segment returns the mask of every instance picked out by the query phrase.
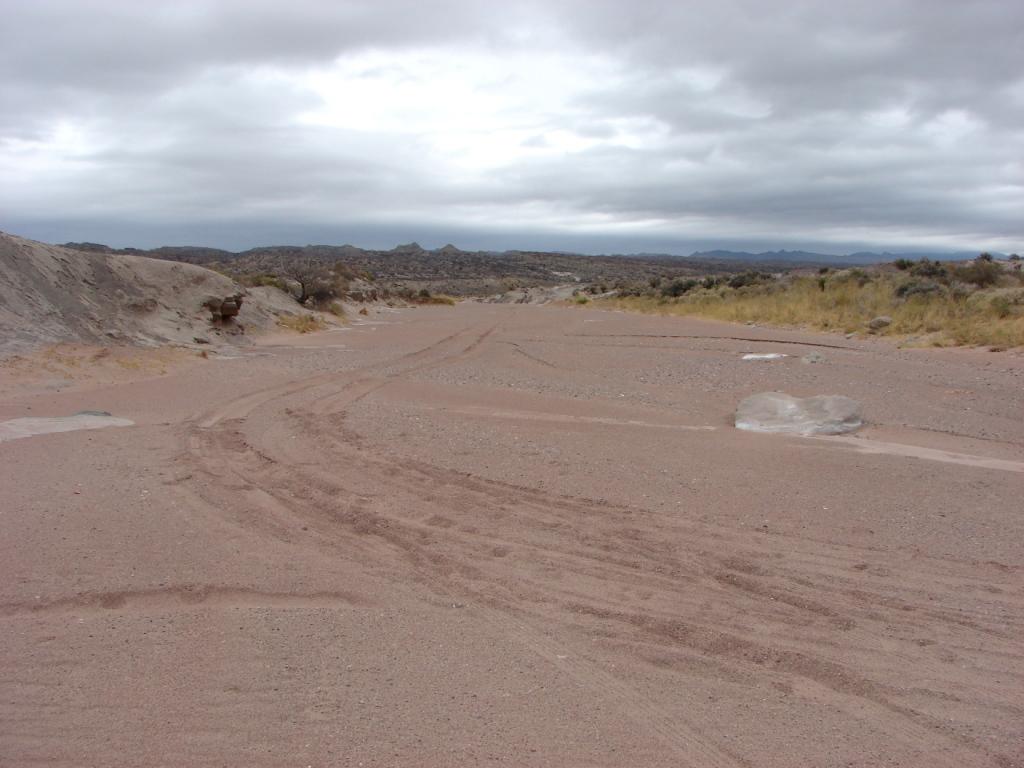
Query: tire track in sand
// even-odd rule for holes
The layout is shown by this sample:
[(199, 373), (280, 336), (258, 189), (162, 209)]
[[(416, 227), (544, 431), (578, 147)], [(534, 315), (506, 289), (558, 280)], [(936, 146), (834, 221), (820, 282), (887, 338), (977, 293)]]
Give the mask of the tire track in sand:
[[(895, 742), (910, 745), (933, 742), (940, 745), (931, 757), (933, 765), (962, 765), (965, 747), (975, 760), (985, 753), (973, 740), (951, 737), (921, 713), (889, 700), (880, 687), (843, 667), (809, 655), (795, 643), (777, 650), (742, 639), (724, 625), (681, 619), (670, 612), (623, 610), (612, 601), (591, 596), (582, 603), (567, 603), (565, 595), (536, 573), (530, 583), (561, 608), (557, 610), (501, 593), (506, 571), (480, 564), (479, 550), (494, 543), (478, 533), (468, 533), (470, 506), (494, 511), (518, 497), (521, 526), (538, 528), (547, 544), (533, 542), (535, 557), (545, 557), (577, 570), (588, 560), (608, 569), (608, 554), (559, 540), (562, 535), (579, 535), (566, 520), (603, 506), (587, 499), (555, 497), (529, 489), (513, 488), (426, 465), (404, 462), (374, 450), (369, 441), (342, 441), (335, 432), (342, 412), (387, 383), (429, 368), (444, 365), (469, 355), (491, 334), (490, 328), (464, 347), (465, 329), (395, 361), (341, 377), (330, 374), (239, 399), (203, 419), (188, 443), (197, 461), (285, 503), (281, 489), (306, 487), (306, 497), (287, 503), (288, 513), (300, 519), (319, 519), (342, 524), (346, 548), (356, 539), (373, 538), (388, 545), (348, 551), (352, 556), (375, 557), (402, 551), (425, 585), (442, 595), (454, 594), (473, 603), (473, 610), (496, 629), (565, 671), (596, 694), (610, 691), (620, 709), (696, 765), (739, 765), (744, 763), (701, 733), (697, 726), (655, 702), (641, 690), (608, 671), (591, 649), (572, 650), (572, 633), (555, 640), (548, 621), (565, 622), (564, 610), (616, 628), (620, 636), (636, 636), (718, 658), (749, 672), (752, 666), (767, 674), (801, 678), (808, 696), (845, 707), (854, 717), (865, 713)], [(283, 445), (265, 431), (227, 452), (215, 444), (219, 427), (234, 429), (245, 436), (246, 422), (236, 422), (263, 408), (281, 411), (285, 402), (318, 386), (325, 391), (295, 410), (311, 440), (331, 448), (313, 457), (301, 446)], [(456, 516), (455, 527), (446, 529), (442, 548), (435, 538), (424, 538), (426, 526), (386, 507), (347, 519), (331, 516), (341, 500), (354, 494), (345, 484), (349, 479), (362, 490), (375, 485), (380, 499), (400, 492), (438, 512), (434, 517)], [(713, 575), (710, 560), (697, 556), (698, 568), (739, 611), (757, 611), (778, 622), (778, 609), (765, 612), (766, 589)], [(652, 541), (642, 538), (628, 549), (632, 557), (650, 562), (649, 572), (672, 564)], [(690, 550), (716, 549), (735, 532), (717, 530), (691, 528)], [(777, 602), (793, 611), (820, 614), (815, 602), (797, 594)], [(666, 587), (664, 578), (639, 581), (668, 598), (680, 595), (690, 583)], [(884, 621), (899, 620), (901, 608), (873, 605)], [(835, 567), (821, 561), (821, 544), (803, 547), (819, 554), (819, 565), (831, 579)], [(359, 476), (338, 479), (338, 465)], [(617, 512), (604, 506), (603, 526)], [(595, 538), (614, 536), (614, 529), (595, 533)], [(454, 494), (471, 494), (472, 506)], [(847, 563), (851, 553), (845, 552), (837, 559)], [(631, 517), (645, 511), (629, 510)]]

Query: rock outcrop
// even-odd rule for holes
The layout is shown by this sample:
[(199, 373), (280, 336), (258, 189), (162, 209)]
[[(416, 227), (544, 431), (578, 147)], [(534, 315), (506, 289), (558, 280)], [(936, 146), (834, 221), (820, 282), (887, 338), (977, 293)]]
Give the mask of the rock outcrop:
[(229, 322), (240, 313), (243, 302), (243, 293), (239, 292), (225, 297), (210, 297), (202, 304), (211, 312), (213, 323)]

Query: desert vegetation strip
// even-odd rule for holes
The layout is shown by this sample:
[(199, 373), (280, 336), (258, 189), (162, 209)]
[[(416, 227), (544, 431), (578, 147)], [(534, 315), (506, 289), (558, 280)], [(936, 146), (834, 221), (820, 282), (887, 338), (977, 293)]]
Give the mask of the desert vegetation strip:
[(916, 263), (903, 260), (871, 269), (821, 270), (816, 274), (796, 272), (781, 275), (755, 272), (732, 276), (676, 280), (668, 284), (652, 281), (647, 285), (629, 287), (594, 303), (600, 306), (669, 315), (692, 315), (740, 323), (759, 323), (830, 331), (911, 337), (908, 341), (922, 345), (976, 345), (1004, 348), (1024, 346), (1024, 277), (1019, 262), (998, 262), (984, 254), (971, 263), (947, 264), (924, 259)]

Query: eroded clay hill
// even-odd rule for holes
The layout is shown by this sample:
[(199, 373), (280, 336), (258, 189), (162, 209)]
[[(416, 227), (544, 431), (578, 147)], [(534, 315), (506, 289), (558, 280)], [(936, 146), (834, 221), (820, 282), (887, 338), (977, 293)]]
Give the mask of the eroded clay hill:
[(169, 342), (192, 343), (197, 338), (236, 340), (274, 325), (277, 315), (297, 309), (286, 294), (271, 288), (244, 289), (229, 278), (202, 267), (132, 255), (84, 252), (24, 239), (0, 232), (0, 355), (42, 344), (60, 342), (157, 344)]

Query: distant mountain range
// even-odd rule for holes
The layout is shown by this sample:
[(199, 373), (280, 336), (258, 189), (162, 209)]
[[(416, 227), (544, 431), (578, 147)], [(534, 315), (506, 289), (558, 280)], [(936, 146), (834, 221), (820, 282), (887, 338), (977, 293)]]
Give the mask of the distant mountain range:
[[(695, 252), (686, 258), (705, 260), (721, 260), (751, 262), (863, 265), (890, 262), (901, 259), (919, 260), (923, 258), (946, 261), (968, 260), (977, 257), (979, 252), (918, 252), (908, 253), (872, 252), (864, 251), (843, 255), (834, 255), (796, 250), (783, 250), (754, 253), (741, 251), (718, 250)], [(992, 254), (999, 259), (1002, 254)]]
[(237, 252), (205, 247), (184, 246), (164, 247), (147, 250), (129, 248), (116, 250), (97, 243), (66, 243), (66, 247), (92, 252), (139, 255), (206, 266), (235, 276), (286, 275), (298, 265), (311, 262), (355, 276), (364, 276), (380, 286), (421, 288), (452, 295), (490, 295), (518, 286), (550, 286), (572, 282), (605, 286), (677, 279), (712, 274), (734, 274), (750, 270), (763, 271), (851, 266), (893, 261), (898, 258), (920, 259), (925, 256), (945, 260), (974, 258), (977, 254), (923, 253), (905, 254), (863, 252), (842, 256), (793, 250), (781, 250), (756, 253), (725, 250), (698, 251), (688, 256), (652, 253), (598, 256), (574, 253), (523, 250), (493, 251), (465, 251), (451, 244), (429, 250), (412, 241), (387, 250), (373, 250), (347, 245), (265, 246)]
[[(436, 256), (445, 259), (468, 257), (518, 258), (527, 255), (590, 259), (623, 258), (668, 262), (676, 261), (710, 263), (735, 262), (766, 265), (830, 265), (835, 266), (864, 265), (890, 262), (900, 259), (919, 260), (923, 258), (945, 261), (969, 260), (977, 256), (979, 252), (879, 252), (861, 251), (844, 255), (828, 254), (798, 250), (782, 250), (754, 252), (719, 249), (694, 252), (688, 255), (649, 252), (641, 253), (597, 255), (562, 251), (548, 252), (529, 250), (483, 251), (465, 251), (451, 244), (429, 250), (413, 242), (396, 246), (389, 250), (366, 249), (351, 245), (263, 246), (240, 252), (197, 246), (167, 246), (147, 250), (131, 248), (116, 249), (97, 243), (65, 243), (66, 247), (89, 251), (130, 253), (172, 260), (201, 263), (242, 261), (263, 255), (312, 257), (330, 259), (364, 259), (368, 257), (425, 257)], [(1006, 258), (1003, 254), (992, 253), (997, 258)]]

